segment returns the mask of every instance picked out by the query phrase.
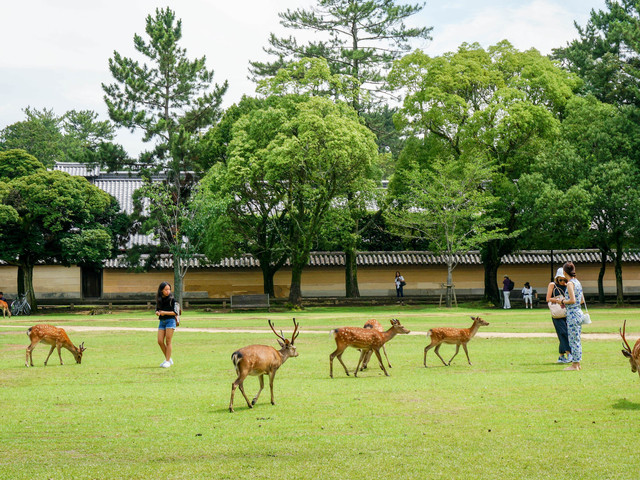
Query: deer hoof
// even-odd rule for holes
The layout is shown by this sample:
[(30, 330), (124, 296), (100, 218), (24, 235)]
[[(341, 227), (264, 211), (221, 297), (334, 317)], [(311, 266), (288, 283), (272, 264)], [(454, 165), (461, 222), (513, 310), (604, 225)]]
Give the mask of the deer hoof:
[(233, 408), (229, 408), (229, 412), (231, 413), (235, 413), (234, 412)]

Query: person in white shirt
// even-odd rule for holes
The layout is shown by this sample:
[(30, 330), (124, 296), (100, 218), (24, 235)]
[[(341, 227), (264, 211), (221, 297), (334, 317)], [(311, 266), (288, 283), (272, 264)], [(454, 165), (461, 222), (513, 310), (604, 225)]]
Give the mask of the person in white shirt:
[(526, 282), (523, 289), (522, 290), (523, 299), (525, 304), (525, 308), (529, 308), (532, 309), (532, 302), (533, 290), (529, 282)]

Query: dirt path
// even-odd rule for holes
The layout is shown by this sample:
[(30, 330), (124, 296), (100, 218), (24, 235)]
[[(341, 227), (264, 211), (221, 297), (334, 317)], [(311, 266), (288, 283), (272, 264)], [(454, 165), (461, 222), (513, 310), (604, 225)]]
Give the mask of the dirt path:
[[(556, 334), (540, 332), (526, 333), (498, 332), (478, 332), (476, 336), (478, 338), (556, 338)], [(268, 330), (242, 329), (206, 328), (199, 328), (179, 327), (177, 332), (202, 333), (249, 333), (256, 334), (268, 332)], [(114, 327), (98, 326), (64, 326), (65, 331), (70, 332), (88, 332), (113, 331)], [(582, 340), (612, 340), (619, 339), (620, 335), (616, 333), (586, 333), (582, 332)], [(117, 329), (121, 331), (155, 332), (158, 329), (154, 327), (118, 327)], [(329, 332), (325, 330), (303, 330), (299, 333), (310, 334), (327, 335)], [(412, 331), (409, 335), (427, 336), (427, 331)], [(13, 329), (17, 326), (4, 325), (0, 325), (0, 329), (7, 328)], [(25, 333), (20, 330), (13, 330), (5, 333)]]

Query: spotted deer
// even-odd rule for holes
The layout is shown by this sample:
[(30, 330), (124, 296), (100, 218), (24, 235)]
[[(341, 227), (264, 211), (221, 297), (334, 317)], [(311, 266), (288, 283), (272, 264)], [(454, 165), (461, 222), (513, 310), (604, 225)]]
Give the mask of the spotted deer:
[[(278, 342), (281, 348), (279, 351), (270, 346), (262, 345), (250, 345), (233, 352), (231, 358), (237, 372), (237, 379), (233, 381), (229, 407), (229, 412), (234, 412), (233, 406), (235, 390), (239, 388), (246, 401), (249, 408), (253, 408), (257, 401), (260, 394), (264, 387), (264, 375), (268, 373), (271, 398), (271, 404), (275, 406), (273, 387), (274, 377), (280, 366), (290, 357), (298, 356), (294, 342), (299, 334), (298, 329), (299, 325), (293, 318), (294, 329), (291, 340), (286, 339), (282, 333), (278, 334), (270, 320), (268, 322), (273, 332), (278, 338)], [(260, 387), (258, 392), (251, 402), (245, 393), (243, 383), (248, 375), (258, 376)]]
[(629, 359), (630, 364), (632, 373), (638, 372), (640, 376), (640, 337), (636, 342), (632, 350), (626, 339), (626, 319), (620, 332), (623, 342), (623, 347), (622, 354)]
[[(374, 319), (370, 319), (365, 322), (364, 328), (369, 328), (374, 329), (380, 332), (384, 332), (384, 328), (378, 321)], [(368, 350), (365, 355), (362, 365), (360, 369), (361, 371), (365, 370), (368, 366), (368, 364), (373, 353), (373, 350)], [(392, 367), (389, 361), (385, 346), (383, 344), (382, 349), (385, 357), (389, 368), (393, 368)]]
[(6, 301), (2, 300), (0, 300), (0, 309), (2, 310), (3, 318), (6, 318), (7, 314), (10, 318), (12, 315), (9, 306)]
[[(441, 360), (445, 366), (449, 366), (459, 351), (461, 344), (465, 352), (469, 365), (471, 365), (467, 348), (467, 344), (476, 334), (480, 326), (487, 326), (490, 324), (479, 317), (472, 317), (473, 323), (470, 328), (463, 329), (443, 327), (445, 328), (433, 328), (428, 331), (427, 336), (431, 338), (431, 342), (424, 350), (424, 366), (427, 367), (426, 362), (427, 351), (435, 347), (435, 353)], [(456, 345), (456, 350), (453, 356), (448, 363), (444, 361), (439, 352), (440, 347), (443, 343)]]
[(342, 355), (347, 347), (351, 347), (362, 350), (360, 356), (354, 375), (356, 378), (359, 369), (364, 357), (369, 350), (373, 350), (378, 358), (379, 364), (385, 375), (389, 375), (383, 364), (379, 351), (382, 346), (398, 334), (407, 334), (411, 332), (400, 324), (400, 320), (394, 319), (391, 322), (391, 328), (386, 331), (381, 332), (372, 328), (350, 327), (343, 327), (332, 330), (332, 334), (336, 343), (337, 348), (334, 352), (330, 354), (330, 377), (333, 378), (333, 360), (336, 356), (344, 368), (348, 377), (349, 375), (348, 369), (342, 360)]
[(83, 352), (85, 351), (84, 342), (77, 347), (71, 342), (64, 329), (56, 327), (52, 325), (44, 324), (39, 324), (29, 328), (26, 332), (32, 343), (26, 348), (26, 356), (25, 367), (33, 366), (32, 352), (38, 343), (42, 342), (52, 346), (44, 363), (46, 365), (54, 349), (57, 348), (61, 366), (63, 362), (61, 355), (61, 348), (64, 347), (72, 353), (77, 363), (81, 363)]

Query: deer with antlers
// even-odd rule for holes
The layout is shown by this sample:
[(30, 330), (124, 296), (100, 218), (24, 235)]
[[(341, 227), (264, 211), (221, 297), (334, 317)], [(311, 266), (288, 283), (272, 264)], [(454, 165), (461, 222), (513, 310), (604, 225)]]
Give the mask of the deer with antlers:
[(398, 334), (410, 334), (409, 330), (402, 326), (399, 320), (393, 319), (391, 322), (391, 328), (383, 332), (371, 328), (351, 327), (343, 327), (332, 330), (332, 334), (336, 343), (337, 348), (334, 352), (330, 354), (330, 377), (333, 378), (333, 360), (336, 356), (344, 368), (348, 377), (349, 375), (348, 369), (342, 360), (342, 355), (346, 348), (351, 347), (361, 350), (359, 361), (354, 373), (354, 377), (356, 377), (361, 364), (365, 356), (369, 350), (373, 350), (377, 357), (381, 368), (386, 376), (390, 376), (389, 375), (383, 364), (379, 351), (382, 346), (393, 338)]
[(26, 348), (26, 358), (25, 367), (33, 366), (32, 352), (38, 343), (42, 342), (52, 346), (44, 363), (46, 365), (54, 349), (57, 348), (61, 366), (63, 362), (61, 355), (61, 348), (64, 347), (72, 353), (77, 363), (81, 363), (83, 352), (85, 351), (84, 342), (77, 347), (71, 342), (64, 329), (56, 327), (52, 325), (44, 324), (39, 324), (29, 328), (26, 332), (32, 343)]
[[(378, 321), (374, 319), (370, 319), (365, 322), (364, 328), (374, 329), (380, 332), (384, 332), (384, 328)], [(361, 366), (360, 371), (365, 370), (368, 366), (368, 364), (373, 353), (373, 350), (369, 349), (366, 353)], [(388, 367), (392, 368), (384, 345), (382, 345), (382, 350), (387, 361)]]
[[(257, 401), (260, 394), (264, 387), (264, 375), (268, 373), (271, 396), (271, 404), (275, 406), (273, 387), (274, 377), (280, 366), (290, 357), (298, 357), (294, 342), (299, 334), (298, 329), (299, 325), (293, 318), (294, 329), (291, 340), (286, 339), (282, 333), (278, 334), (270, 320), (268, 322), (273, 332), (278, 338), (278, 342), (281, 348), (279, 351), (270, 346), (262, 345), (250, 345), (235, 351), (231, 357), (237, 373), (237, 379), (233, 382), (229, 407), (229, 412), (234, 412), (233, 406), (235, 389), (239, 388), (246, 401), (249, 408), (253, 408)], [(245, 393), (243, 383), (248, 375), (258, 376), (260, 387), (258, 392), (251, 402)]]
[(631, 370), (634, 373), (638, 372), (640, 376), (640, 337), (636, 342), (632, 350), (626, 339), (626, 319), (620, 332), (623, 342), (623, 347), (622, 354), (629, 359)]
[[(480, 326), (487, 326), (490, 324), (479, 317), (472, 317), (473, 323), (470, 328), (463, 329), (453, 328), (433, 328), (428, 331), (427, 336), (431, 338), (431, 342), (424, 350), (424, 366), (427, 367), (426, 362), (427, 351), (435, 347), (435, 353), (441, 360), (445, 366), (449, 366), (459, 351), (461, 344), (465, 352), (469, 365), (471, 365), (467, 348), (467, 344), (476, 334)], [(444, 361), (439, 352), (440, 347), (443, 343), (456, 345), (456, 350), (453, 356), (448, 363)]]

